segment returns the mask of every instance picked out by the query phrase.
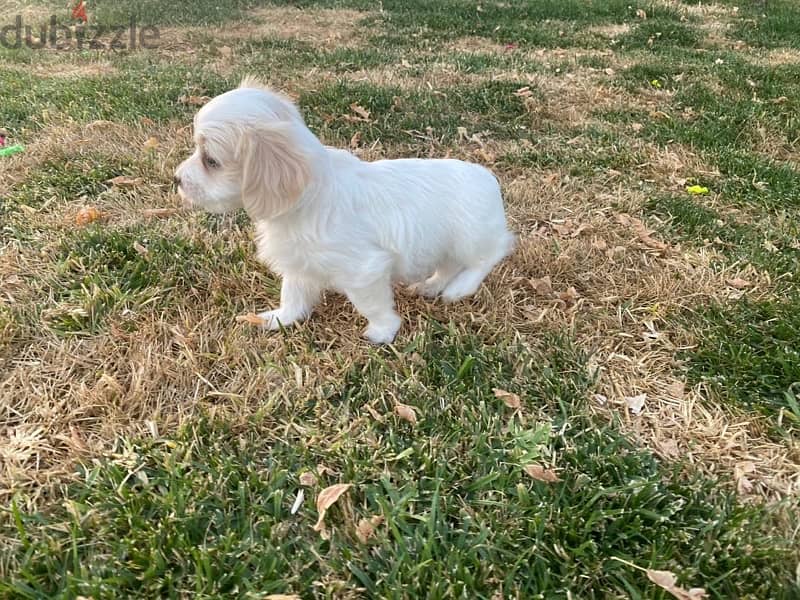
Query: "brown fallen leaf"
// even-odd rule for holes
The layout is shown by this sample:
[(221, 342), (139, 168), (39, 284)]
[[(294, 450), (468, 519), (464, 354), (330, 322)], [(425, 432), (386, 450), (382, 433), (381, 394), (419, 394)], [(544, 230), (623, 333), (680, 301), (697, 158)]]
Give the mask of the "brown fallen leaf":
[(301, 596), (293, 594), (272, 594), (265, 596), (263, 600), (301, 600)]
[(88, 206), (80, 209), (75, 217), (76, 225), (83, 226), (103, 218), (105, 216), (103, 212), (93, 206)]
[(116, 186), (123, 187), (133, 187), (138, 185), (142, 183), (142, 178), (138, 177), (133, 177), (129, 176), (121, 175), (108, 180), (106, 182)]
[(212, 99), (208, 96), (183, 95), (178, 98), (178, 102), (185, 105), (196, 106), (202, 106)]
[(361, 138), (361, 133), (358, 131), (356, 131), (351, 138), (349, 145), (352, 151), (358, 148)]
[(562, 223), (555, 222), (551, 222), (550, 226), (559, 236), (564, 237), (570, 236), (575, 229), (575, 225), (573, 221), (568, 219)]
[(741, 278), (736, 278), (726, 280), (727, 285), (736, 289), (745, 289), (752, 286), (751, 282)]
[(315, 475), (311, 472), (305, 472), (300, 474), (299, 478), (299, 482), (301, 486), (308, 487), (312, 487), (317, 484), (317, 479)]
[(669, 248), (669, 245), (652, 237), (652, 233), (642, 221), (625, 213), (615, 215), (618, 223), (624, 226), (632, 228), (642, 242), (650, 248), (658, 250), (663, 252)]
[(560, 481), (558, 476), (552, 469), (547, 469), (536, 463), (525, 465), (524, 469), (527, 474), (532, 478), (538, 481), (549, 483), (552, 483)]
[(413, 426), (417, 424), (417, 418), (415, 410), (413, 407), (397, 402), (394, 408), (397, 415), (404, 420), (408, 422)]
[(675, 574), (669, 571), (665, 571), (646, 569), (648, 579), (680, 600), (701, 600), (707, 596), (706, 591), (702, 588), (692, 588), (688, 591), (677, 585), (677, 578)]
[(669, 246), (665, 243), (652, 237), (649, 231), (645, 230), (637, 230), (637, 234), (639, 238), (644, 244), (650, 248), (661, 251), (667, 250)]
[(319, 515), (317, 523), (313, 527), (314, 531), (321, 532), (324, 528), (324, 518), (327, 511), (340, 497), (352, 487), (352, 484), (336, 484), (323, 489), (320, 493), (317, 498), (316, 504)]
[(361, 120), (366, 121), (370, 121), (370, 111), (364, 108), (356, 103), (351, 103), (350, 108)]
[(757, 467), (751, 462), (748, 461), (737, 463), (734, 468), (734, 476), (737, 486), (737, 490), (740, 495), (746, 495), (753, 491), (753, 484), (747, 476), (747, 475), (755, 472)]
[(518, 97), (525, 98), (532, 97), (533, 93), (530, 88), (530, 86), (525, 86), (518, 89), (513, 94)]
[(385, 517), (377, 515), (367, 519), (361, 519), (356, 528), (356, 535), (359, 541), (363, 544), (367, 544), (374, 533), (375, 529), (383, 523)]
[(265, 320), (253, 313), (248, 313), (243, 315), (239, 315), (235, 318), (236, 322), (245, 323), (256, 326), (262, 326), (265, 324)]
[(551, 279), (548, 275), (540, 279), (531, 279), (531, 284), (533, 285), (535, 293), (538, 295), (547, 296), (552, 296), (553, 292)]
[(143, 216), (149, 218), (160, 218), (172, 216), (180, 213), (181, 211), (175, 208), (155, 208), (151, 209), (145, 209), (141, 212)]
[(559, 293), (558, 296), (559, 300), (564, 303), (564, 304), (567, 309), (572, 308), (580, 297), (578, 293), (574, 287), (569, 287), (566, 291)]
[(136, 252), (140, 255), (144, 257), (147, 257), (149, 253), (149, 250), (139, 242), (138, 241), (134, 241), (133, 243), (133, 247)]
[(150, 136), (143, 144), (143, 148), (147, 150), (152, 150), (157, 148), (160, 144), (159, 140), (155, 137)]
[(507, 407), (515, 410), (521, 408), (521, 402), (520, 397), (516, 394), (501, 389), (495, 388), (493, 390), (495, 397), (503, 400)]

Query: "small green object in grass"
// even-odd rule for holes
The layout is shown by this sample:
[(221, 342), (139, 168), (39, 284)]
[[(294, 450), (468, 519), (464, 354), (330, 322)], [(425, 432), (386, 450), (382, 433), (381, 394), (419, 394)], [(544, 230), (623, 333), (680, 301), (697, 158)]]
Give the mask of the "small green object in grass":
[(0, 148), (0, 157), (4, 157), (11, 156), (15, 154), (20, 153), (24, 151), (24, 147), (18, 144), (17, 145), (7, 146), (9, 147)]
[(697, 185), (693, 185), (686, 188), (687, 192), (693, 195), (706, 195), (709, 193), (709, 189), (706, 187)]

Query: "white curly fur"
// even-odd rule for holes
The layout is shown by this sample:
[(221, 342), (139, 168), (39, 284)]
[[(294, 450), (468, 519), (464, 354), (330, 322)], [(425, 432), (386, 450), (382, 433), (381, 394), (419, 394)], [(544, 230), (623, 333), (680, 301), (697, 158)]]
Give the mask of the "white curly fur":
[(493, 267), (513, 250), (514, 238), (507, 228), (500, 188), (494, 175), (482, 166), (453, 159), (402, 159), (365, 162), (346, 151), (324, 146), (307, 128), (297, 108), (288, 99), (249, 77), (236, 89), (216, 97), (199, 111), (195, 119), (196, 150), (176, 171), (179, 192), (188, 204), (219, 213), (243, 207), (255, 223), (258, 258), (283, 278), (279, 308), (260, 314), (269, 330), (287, 326), (310, 315), (322, 292), (329, 289), (344, 293), (369, 323), (364, 335), (375, 344), (393, 341), (402, 321), (394, 309), (393, 282), (414, 283), (418, 293), (452, 302), (473, 294)]

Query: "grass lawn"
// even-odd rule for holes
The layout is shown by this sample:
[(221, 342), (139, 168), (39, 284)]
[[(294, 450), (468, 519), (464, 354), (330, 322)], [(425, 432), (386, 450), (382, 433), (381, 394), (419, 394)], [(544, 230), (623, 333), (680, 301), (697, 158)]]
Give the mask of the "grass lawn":
[[(106, 27), (101, 47), (0, 47), (0, 127), (26, 152), (0, 159), (0, 598), (691, 598), (800, 599), (800, 6), (791, 0), (702, 3), (688, 0), (537, 0), (493, 2), (466, 0), (260, 0), (123, 3), (101, 0), (88, 4), (89, 19)], [(365, 323), (342, 298), (330, 293), (312, 319), (296, 328), (267, 335), (235, 317), (277, 305), (280, 282), (256, 261), (248, 217), (183, 212), (171, 186), (172, 171), (191, 149), (191, 117), (205, 98), (235, 86), (252, 73), (295, 98), (310, 127), (326, 144), (348, 148), (363, 159), (452, 156), (484, 164), (498, 174), (519, 246), (470, 300), (449, 306), (397, 291), (404, 327), (392, 347), (373, 348), (360, 338)], [(70, 20), (63, 2), (5, 0), (1, 30), (19, 15), (37, 37), (40, 23)], [(152, 36), (148, 48), (110, 48), (116, 25), (131, 25)], [(316, 528), (323, 489), (347, 485)]]

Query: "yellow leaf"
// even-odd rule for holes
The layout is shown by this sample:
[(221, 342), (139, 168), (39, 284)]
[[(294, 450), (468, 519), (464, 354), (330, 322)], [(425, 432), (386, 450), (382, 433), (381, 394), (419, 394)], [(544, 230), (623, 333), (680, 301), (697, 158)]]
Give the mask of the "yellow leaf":
[(151, 150), (156, 149), (159, 145), (159, 140), (155, 137), (150, 137), (144, 142), (143, 147), (144, 149)]
[(316, 504), (319, 515), (317, 523), (313, 527), (314, 530), (320, 532), (324, 529), (324, 518), (327, 511), (353, 484), (336, 484), (323, 489), (320, 493), (317, 498)]
[(557, 475), (553, 470), (547, 469), (536, 463), (525, 465), (524, 469), (527, 474), (535, 480), (550, 483), (561, 481)]
[(707, 594), (703, 588), (693, 588), (688, 591), (677, 585), (677, 578), (675, 574), (669, 571), (665, 571), (646, 569), (648, 579), (680, 600), (702, 600)]
[(698, 185), (694, 185), (686, 188), (687, 192), (693, 195), (705, 195), (709, 193), (709, 189), (706, 187)]
[(413, 426), (417, 424), (417, 419), (415, 411), (413, 407), (400, 403), (395, 403), (395, 412), (399, 417), (408, 422)]
[(520, 408), (521, 404), (520, 397), (516, 394), (500, 389), (495, 388), (493, 390), (495, 397), (503, 400), (507, 407), (515, 410)]

